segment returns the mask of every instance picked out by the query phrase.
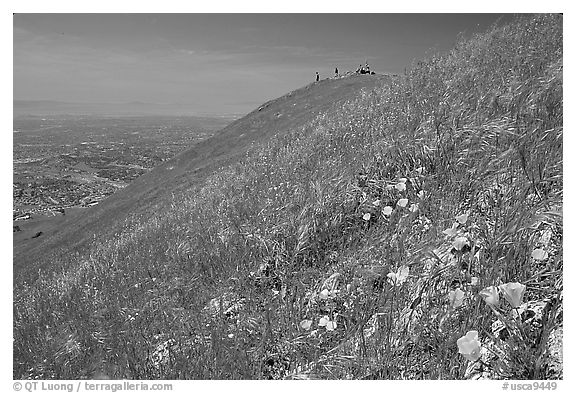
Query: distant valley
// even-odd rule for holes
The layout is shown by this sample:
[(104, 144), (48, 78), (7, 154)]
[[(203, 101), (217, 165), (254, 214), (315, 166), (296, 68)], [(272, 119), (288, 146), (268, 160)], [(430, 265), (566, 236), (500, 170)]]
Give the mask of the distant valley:
[(33, 242), (50, 234), (59, 226), (66, 215), (71, 216), (97, 204), (141, 175), (193, 145), (209, 137), (229, 122), (226, 118), (158, 116), (139, 116), (51, 115), (46, 117), (36, 116), (19, 116), (14, 119), (13, 130), (13, 228), (15, 249), (26, 248)]

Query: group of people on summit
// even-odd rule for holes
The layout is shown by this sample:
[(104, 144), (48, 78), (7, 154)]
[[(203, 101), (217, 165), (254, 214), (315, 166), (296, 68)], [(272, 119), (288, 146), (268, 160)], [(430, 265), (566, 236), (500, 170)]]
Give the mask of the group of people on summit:
[(371, 74), (370, 69), (370, 67), (367, 61), (366, 60), (365, 66), (362, 66), (361, 63), (356, 71), (357, 74)]
[[(370, 67), (367, 61), (366, 61), (365, 65), (360, 64), (358, 68), (355, 72), (357, 74), (373, 74), (375, 73), (370, 71)], [(334, 77), (336, 78), (340, 76), (338, 68), (336, 66), (335, 70), (335, 74)], [(320, 81), (320, 76), (318, 72), (316, 72), (316, 82)]]

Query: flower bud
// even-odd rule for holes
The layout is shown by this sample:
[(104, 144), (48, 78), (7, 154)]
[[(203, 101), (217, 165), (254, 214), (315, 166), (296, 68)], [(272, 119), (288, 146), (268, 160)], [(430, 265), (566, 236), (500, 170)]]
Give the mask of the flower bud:
[(495, 286), (491, 286), (486, 288), (485, 288), (479, 293), (480, 295), (488, 305), (497, 306), (498, 306), (499, 302), (499, 297), (498, 290)]

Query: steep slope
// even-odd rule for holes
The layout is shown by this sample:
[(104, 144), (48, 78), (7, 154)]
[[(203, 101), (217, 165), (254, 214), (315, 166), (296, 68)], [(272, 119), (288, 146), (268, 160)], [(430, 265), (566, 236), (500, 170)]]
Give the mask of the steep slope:
[(137, 179), (126, 188), (118, 192), (99, 205), (92, 208), (83, 215), (71, 217), (63, 222), (54, 233), (47, 233), (42, 237), (14, 249), (14, 269), (18, 271), (23, 267), (38, 264), (54, 258), (60, 253), (76, 252), (80, 246), (84, 246), (94, 239), (113, 233), (128, 215), (135, 215), (144, 221), (150, 214), (148, 210), (153, 205), (162, 205), (167, 202), (161, 202), (173, 194), (178, 194), (199, 183), (207, 176), (220, 168), (236, 161), (252, 146), (264, 143), (272, 137), (298, 128), (315, 117), (356, 96), (364, 89), (372, 89), (390, 81), (391, 77), (378, 75), (362, 76), (355, 75), (336, 79), (326, 79), (294, 91), (284, 96), (266, 103), (251, 113), (226, 127), (211, 138), (198, 144)]
[(62, 255), (34, 282), (17, 282), (14, 291), (14, 378), (87, 378), (97, 376), (143, 379), (337, 379), (451, 379), (482, 378), (539, 380), (562, 378), (563, 286), (562, 158), (563, 112), (563, 15), (535, 15), (459, 43), (451, 53), (421, 61), (405, 77), (363, 93), (247, 150), (239, 159), (206, 175), (202, 182), (151, 203), (145, 214), (128, 214), (113, 234), (93, 242), (78, 254)]

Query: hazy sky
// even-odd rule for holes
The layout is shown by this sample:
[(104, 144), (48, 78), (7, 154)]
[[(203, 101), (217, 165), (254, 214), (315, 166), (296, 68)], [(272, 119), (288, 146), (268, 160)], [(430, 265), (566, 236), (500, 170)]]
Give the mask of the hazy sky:
[(367, 59), (373, 71), (384, 73), (402, 73), (414, 59), (421, 59), (429, 54), (450, 49), (461, 32), (468, 36), (486, 29), (496, 21), (505, 22), (512, 20), (512, 15), (481, 14), (477, 15), (447, 14), (16, 14), (13, 20), (14, 66), (14, 100), (54, 100), (68, 102), (116, 103), (138, 101), (142, 102), (187, 105), (191, 113), (247, 113), (265, 101), (282, 95), (312, 81), (317, 70), (323, 77), (332, 76), (335, 66), (342, 72), (355, 69)]

